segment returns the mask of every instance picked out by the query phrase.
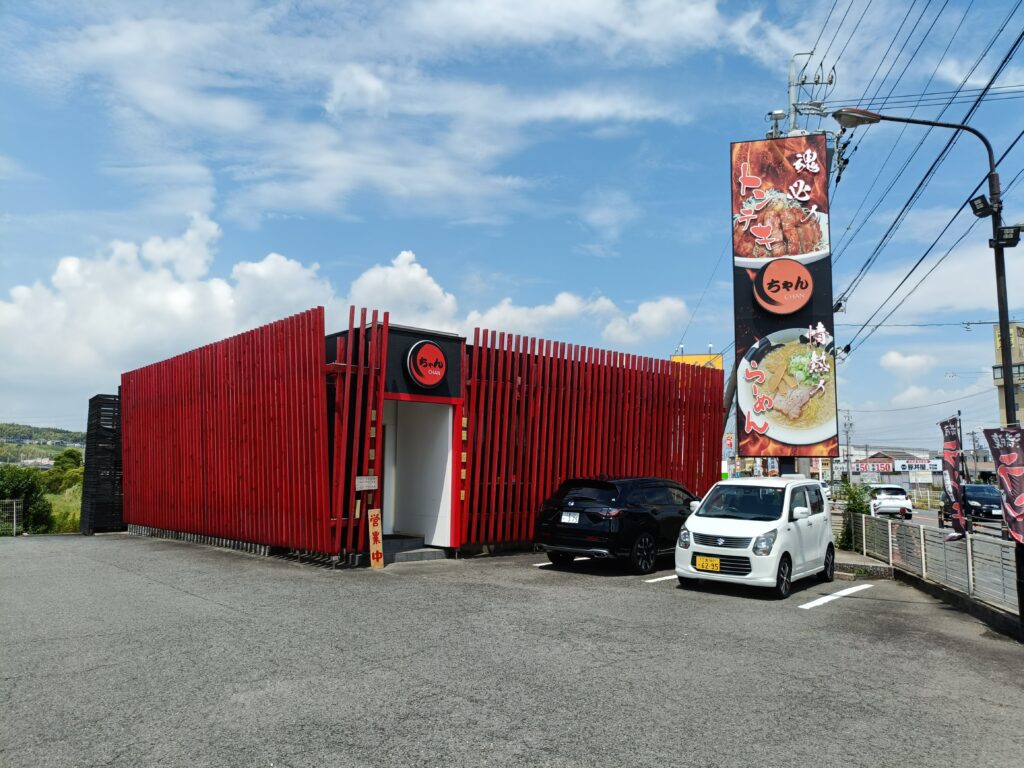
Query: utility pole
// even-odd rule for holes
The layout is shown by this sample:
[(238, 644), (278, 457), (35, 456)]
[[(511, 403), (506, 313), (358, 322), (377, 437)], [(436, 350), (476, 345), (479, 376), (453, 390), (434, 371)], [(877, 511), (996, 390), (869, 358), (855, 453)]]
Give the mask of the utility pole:
[(974, 465), (974, 474), (975, 480), (978, 476), (978, 434), (976, 429), (972, 429), (970, 434), (972, 439), (972, 449)]
[(850, 442), (853, 423), (850, 410), (844, 410), (844, 430), (846, 441), (846, 471), (847, 481), (852, 484), (852, 460), (850, 446)]

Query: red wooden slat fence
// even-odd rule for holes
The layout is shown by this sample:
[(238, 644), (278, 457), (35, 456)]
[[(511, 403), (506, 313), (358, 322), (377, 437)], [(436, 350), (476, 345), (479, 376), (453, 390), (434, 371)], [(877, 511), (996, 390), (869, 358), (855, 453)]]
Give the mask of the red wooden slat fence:
[(323, 308), (317, 308), (122, 375), (124, 519), (130, 524), (310, 551), (328, 552), (328, 491)]
[[(356, 492), (357, 475), (382, 476), (384, 392), (389, 330), (389, 314), (352, 307), (346, 329), (325, 366), (324, 310), (317, 308), (122, 375), (124, 519), (129, 524), (331, 555), (368, 551), (367, 511), (382, 507), (382, 490)], [(678, 480), (701, 494), (720, 476), (723, 371), (478, 329), (462, 357), (462, 401), (454, 400), (453, 545), (528, 541), (538, 507), (563, 479), (575, 476), (657, 475)], [(333, 420), (333, 453), (328, 457), (328, 412)], [(333, 399), (328, 410), (327, 383), (332, 382)]]
[(675, 479), (701, 495), (720, 477), (723, 371), (475, 329), (466, 367), (466, 497), (463, 502), (461, 541), (467, 544), (529, 541), (536, 511), (562, 480), (572, 477), (658, 476)]
[(378, 321), (378, 310), (373, 310), (367, 322), (367, 309), (360, 309), (357, 325), (355, 307), (350, 307), (348, 329), (345, 335), (338, 339), (336, 362), (328, 365), (328, 375), (335, 379), (334, 417), (334, 447), (332, 481), (332, 510), (331, 525), (333, 537), (331, 553), (368, 551), (368, 536), (366, 518), (368, 509), (381, 509), (383, 488), (379, 485), (377, 490), (356, 492), (356, 477), (360, 475), (380, 475), (383, 458), (383, 428), (384, 377), (388, 343), (389, 314), (385, 311)]

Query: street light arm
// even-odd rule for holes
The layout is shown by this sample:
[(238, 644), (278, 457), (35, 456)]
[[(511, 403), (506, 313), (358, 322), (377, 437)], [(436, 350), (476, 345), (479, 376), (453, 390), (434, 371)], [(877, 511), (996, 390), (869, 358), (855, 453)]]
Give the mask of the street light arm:
[(983, 142), (987, 152), (989, 163), (989, 197), (993, 209), (997, 211), (1001, 209), (1001, 198), (994, 152), (992, 146), (986, 136), (978, 130), (966, 124), (949, 123), (936, 121), (886, 115), (876, 115), (880, 120), (885, 121), (946, 128), (971, 133)]

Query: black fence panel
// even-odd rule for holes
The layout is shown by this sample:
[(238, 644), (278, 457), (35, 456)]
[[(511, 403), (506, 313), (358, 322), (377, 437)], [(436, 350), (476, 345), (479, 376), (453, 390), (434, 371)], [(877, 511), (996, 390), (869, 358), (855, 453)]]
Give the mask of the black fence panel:
[(122, 516), (122, 467), (120, 406), (119, 395), (101, 395), (90, 398), (87, 429), (80, 530), (84, 534), (109, 531), (121, 531), (126, 529)]

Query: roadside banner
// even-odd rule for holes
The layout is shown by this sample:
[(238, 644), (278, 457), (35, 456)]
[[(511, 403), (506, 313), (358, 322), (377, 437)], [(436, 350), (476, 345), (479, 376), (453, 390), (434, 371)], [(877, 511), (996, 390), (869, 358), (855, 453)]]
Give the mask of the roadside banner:
[(1024, 544), (1024, 438), (1024, 431), (1018, 427), (1009, 427), (983, 430), (992, 455), (1002, 499), (1002, 509), (1004, 521), (1010, 533), (1019, 544)]
[(838, 440), (831, 255), (829, 233), (828, 171), (825, 134), (733, 143), (731, 147), (732, 220), (738, 452), (745, 457), (838, 457)]
[(961, 470), (962, 451), (961, 446), (959, 423), (959, 417), (955, 416), (939, 423), (943, 437), (942, 449), (943, 485), (946, 493), (950, 500), (954, 514), (951, 521), (955, 532), (962, 535), (966, 533), (966, 523), (964, 515)]

